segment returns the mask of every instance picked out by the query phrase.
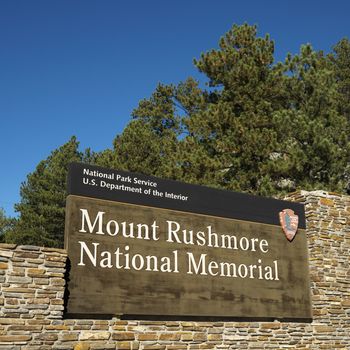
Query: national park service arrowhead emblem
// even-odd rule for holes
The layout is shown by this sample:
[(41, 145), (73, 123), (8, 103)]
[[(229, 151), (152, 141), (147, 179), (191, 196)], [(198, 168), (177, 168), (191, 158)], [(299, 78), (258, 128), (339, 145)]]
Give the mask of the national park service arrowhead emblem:
[(279, 214), (280, 223), (285, 234), (287, 239), (290, 241), (292, 241), (297, 233), (298, 225), (299, 220), (298, 215), (295, 214), (293, 210), (289, 209), (283, 209)]

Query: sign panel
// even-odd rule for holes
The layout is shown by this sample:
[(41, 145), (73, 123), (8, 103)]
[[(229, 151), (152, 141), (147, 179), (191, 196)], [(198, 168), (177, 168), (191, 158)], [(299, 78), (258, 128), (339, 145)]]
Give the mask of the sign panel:
[[(303, 319), (311, 319), (307, 241), (306, 237), (304, 209), (300, 204), (218, 190), (82, 164), (73, 164), (70, 171), (66, 215), (65, 244), (70, 262), (67, 310), (69, 314), (146, 315), (192, 316)], [(287, 239), (280, 222), (280, 213), (289, 208), (298, 218), (298, 229), (292, 240)], [(288, 229), (289, 219), (286, 215), (284, 222)]]

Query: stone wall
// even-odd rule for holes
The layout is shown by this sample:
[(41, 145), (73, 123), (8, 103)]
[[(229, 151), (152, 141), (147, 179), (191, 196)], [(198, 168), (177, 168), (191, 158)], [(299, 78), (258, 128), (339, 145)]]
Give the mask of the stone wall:
[(307, 229), (309, 245), (311, 288), (313, 307), (313, 323), (267, 322), (218, 322), (154, 321), (138, 320), (124, 321), (116, 319), (108, 320), (64, 319), (64, 299), (66, 254), (64, 250), (42, 248), (30, 246), (0, 245), (0, 349), (63, 349), (123, 349), (156, 350), (211, 349), (350, 349), (350, 197), (318, 191), (312, 192), (301, 191), (290, 195), (287, 199), (306, 203)]

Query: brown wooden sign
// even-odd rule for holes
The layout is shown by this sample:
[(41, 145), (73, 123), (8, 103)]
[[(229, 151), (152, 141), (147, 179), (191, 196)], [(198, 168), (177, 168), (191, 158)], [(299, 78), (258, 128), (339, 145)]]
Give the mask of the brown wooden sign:
[[(110, 315), (149, 315), (298, 319), (311, 319), (307, 241), (305, 229), (300, 227), (292, 242), (287, 241), (281, 225), (178, 210), (113, 200), (99, 199), (76, 195), (73, 189), (67, 199), (65, 243), (70, 262), (68, 281), (68, 299), (67, 310), (69, 314)], [(283, 202), (275, 212), (277, 223), (282, 206), (288, 207), (289, 202)], [(295, 212), (301, 208), (293, 206)]]

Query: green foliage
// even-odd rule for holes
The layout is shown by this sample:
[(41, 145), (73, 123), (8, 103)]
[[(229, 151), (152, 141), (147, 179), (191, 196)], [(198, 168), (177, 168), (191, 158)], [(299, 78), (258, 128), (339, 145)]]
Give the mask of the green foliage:
[(194, 79), (190, 78), (177, 85), (159, 85), (149, 99), (143, 99), (133, 113), (134, 119), (114, 142), (114, 149), (108, 153), (112, 161), (104, 164), (124, 169), (201, 184), (263, 195), (275, 195), (301, 188), (345, 191), (348, 181), (347, 167), (349, 163), (349, 122), (344, 114), (350, 101), (344, 102), (348, 46), (348, 42), (342, 42), (335, 47), (336, 56), (324, 56), (322, 52), (315, 52), (310, 45), (302, 46), (299, 55), (288, 56), (285, 62), (274, 63), (274, 44), (267, 34), (264, 38), (257, 37), (257, 27), (245, 24), (241, 26), (235, 26), (219, 40), (219, 48), (202, 54), (200, 59), (194, 61), (195, 65), (208, 79), (208, 88), (202, 89)]
[(179, 138), (182, 135), (184, 127), (180, 113), (184, 113), (193, 109), (193, 100), (188, 98), (191, 92), (195, 90), (196, 84), (192, 78), (176, 87), (175, 86), (159, 85), (156, 89), (151, 98), (140, 101), (139, 106), (132, 113), (133, 119), (128, 125), (122, 134), (117, 136), (114, 142), (114, 148), (113, 152), (103, 152), (102, 156), (103, 162), (98, 158), (97, 163), (115, 167), (126, 170), (170, 178), (177, 178), (179, 174), (179, 169), (177, 161), (179, 142)]
[(39, 163), (34, 172), (27, 176), (27, 181), (22, 184), (20, 192), (21, 196), (21, 202), (15, 205), (15, 210), (21, 214), (13, 230), (7, 233), (6, 237), (6, 241), (20, 244), (29, 244), (52, 247), (63, 247), (64, 223), (66, 191), (66, 183), (68, 167), (69, 163), (76, 161), (84, 161), (89, 162), (92, 156), (90, 152), (81, 153), (78, 149), (78, 142), (74, 136), (68, 142), (51, 153), (49, 157)]
[(349, 132), (349, 124), (346, 117), (338, 108), (341, 97), (339, 91), (335, 73), (329, 60), (322, 53), (313, 51), (309, 44), (301, 48), (300, 54), (293, 57), (288, 57), (286, 61), (286, 68), (289, 72), (286, 82), (286, 89), (289, 93), (288, 100), (289, 106), (275, 114), (276, 125), (281, 135), (279, 142), (281, 149), (280, 166), (287, 166), (282, 176), (292, 180), (295, 187), (307, 189), (322, 189), (343, 192), (347, 186), (346, 168), (349, 161), (350, 152), (348, 136)]
[(329, 56), (330, 61), (335, 65), (332, 67), (335, 73), (337, 84), (338, 91), (340, 94), (339, 100), (338, 98), (340, 112), (346, 116), (350, 123), (350, 42), (348, 38), (344, 38), (335, 45), (333, 49), (334, 52)]
[(6, 242), (6, 236), (8, 232), (12, 229), (16, 221), (14, 218), (7, 217), (4, 210), (1, 207), (0, 209), (0, 241), (1, 243)]
[(205, 183), (233, 190), (265, 194), (270, 194), (270, 181), (265, 181), (269, 175), (268, 168), (271, 153), (276, 152), (276, 146), (277, 132), (272, 124), (272, 114), (281, 108), (285, 102), (285, 95), (283, 87), (283, 73), (281, 65), (272, 66), (273, 62), (274, 44), (268, 37), (262, 38), (256, 38), (256, 26), (235, 26), (220, 40), (219, 49), (201, 55), (200, 60), (194, 62), (200, 71), (208, 76), (210, 86), (216, 89), (208, 95), (207, 108), (191, 117), (189, 122), (190, 138), (184, 142), (199, 145), (201, 149), (200, 153), (207, 155), (203, 158), (201, 171), (206, 178)]

